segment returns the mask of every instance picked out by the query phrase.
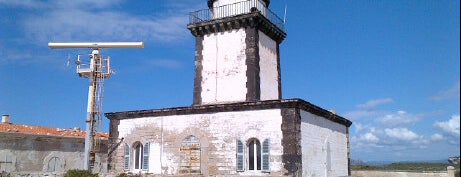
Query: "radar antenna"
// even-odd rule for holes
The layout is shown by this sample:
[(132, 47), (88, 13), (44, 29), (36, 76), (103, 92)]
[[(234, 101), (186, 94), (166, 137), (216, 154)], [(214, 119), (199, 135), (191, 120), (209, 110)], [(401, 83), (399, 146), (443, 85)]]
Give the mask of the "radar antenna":
[(103, 89), (104, 85), (104, 79), (109, 78), (112, 73), (113, 73), (110, 67), (110, 57), (105, 58), (100, 54), (100, 50), (104, 48), (144, 48), (144, 42), (98, 42), (76, 43), (53, 43), (51, 42), (47, 45), (52, 49), (79, 48), (88, 48), (93, 50), (89, 56), (89, 60), (86, 62), (81, 59), (79, 54), (76, 62), (77, 66), (76, 71), (80, 77), (88, 78), (90, 82), (88, 92), (88, 99), (86, 125), (85, 145), (84, 164), (84, 169), (92, 171), (95, 160), (95, 154), (99, 151), (100, 139), (98, 132), (98, 129), (101, 122), (102, 116)]

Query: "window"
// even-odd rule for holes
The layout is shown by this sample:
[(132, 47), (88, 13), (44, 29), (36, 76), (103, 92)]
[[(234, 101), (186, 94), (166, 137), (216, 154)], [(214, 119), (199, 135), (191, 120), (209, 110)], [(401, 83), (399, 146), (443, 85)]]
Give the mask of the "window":
[(248, 142), (247, 151), (245, 155), (244, 146), (241, 140), (237, 140), (236, 145), (237, 143), (236, 158), (237, 158), (236, 165), (236, 169), (239, 173), (245, 171), (245, 156), (246, 156), (247, 170), (251, 171), (255, 171), (270, 172), (270, 143), (269, 139), (264, 140), (262, 147), (259, 139), (250, 139)]
[(60, 159), (57, 157), (52, 157), (48, 162), (47, 168), (47, 172), (56, 172), (60, 170)]
[(180, 167), (179, 172), (182, 174), (197, 174), (201, 173), (201, 149), (200, 142), (198, 138), (192, 135), (184, 139), (181, 145), (180, 151), (181, 153)]
[(133, 153), (134, 157), (133, 155), (134, 168), (135, 170), (139, 170), (141, 169), (141, 165), (143, 161), (142, 162), (143, 154), (143, 146), (140, 142), (136, 142), (133, 147), (133, 151), (134, 151)]
[(259, 140), (255, 139), (251, 139), (248, 146), (248, 170), (252, 171), (257, 170), (261, 170), (261, 146)]
[(149, 159), (150, 143), (148, 142), (143, 145), (141, 142), (135, 142), (132, 147), (132, 148), (127, 144), (125, 144), (124, 159), (124, 170), (127, 171), (133, 171), (131, 170), (140, 171), (138, 170), (148, 171), (149, 167)]

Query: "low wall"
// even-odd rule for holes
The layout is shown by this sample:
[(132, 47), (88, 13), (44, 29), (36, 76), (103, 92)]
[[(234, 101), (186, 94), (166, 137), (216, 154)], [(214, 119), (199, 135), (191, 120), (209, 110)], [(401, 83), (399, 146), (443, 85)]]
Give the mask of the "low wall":
[(414, 172), (397, 172), (379, 171), (352, 171), (352, 177), (449, 177), (447, 172), (424, 172), (426, 173), (420, 172), (422, 173)]

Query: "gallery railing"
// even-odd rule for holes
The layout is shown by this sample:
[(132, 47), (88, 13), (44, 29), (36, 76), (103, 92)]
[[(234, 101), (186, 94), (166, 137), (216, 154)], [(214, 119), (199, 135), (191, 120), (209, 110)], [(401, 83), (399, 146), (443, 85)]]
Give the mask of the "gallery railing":
[(260, 13), (280, 29), (284, 31), (284, 21), (264, 5), (266, 4), (261, 0), (246, 0), (248, 1), (237, 2), (239, 3), (230, 4), (222, 6), (190, 12), (189, 17), (189, 24), (200, 23), (222, 18), (235, 16), (245, 14), (252, 13), (256, 11)]

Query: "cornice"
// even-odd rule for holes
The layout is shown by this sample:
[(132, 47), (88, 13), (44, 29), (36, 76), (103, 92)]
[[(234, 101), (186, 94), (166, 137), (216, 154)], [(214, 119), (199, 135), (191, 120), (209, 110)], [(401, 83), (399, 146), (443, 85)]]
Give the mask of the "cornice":
[(213, 19), (213, 20), (189, 24), (187, 27), (191, 32), (195, 36), (204, 36), (204, 35), (236, 29), (251, 27), (256, 27), (270, 37), (279, 43), (283, 41), (286, 36), (286, 33), (271, 22), (259, 12), (255, 11), (250, 13), (217, 19)]

